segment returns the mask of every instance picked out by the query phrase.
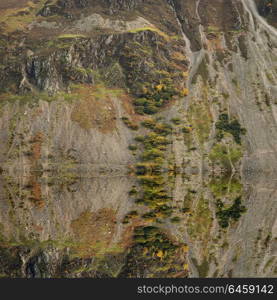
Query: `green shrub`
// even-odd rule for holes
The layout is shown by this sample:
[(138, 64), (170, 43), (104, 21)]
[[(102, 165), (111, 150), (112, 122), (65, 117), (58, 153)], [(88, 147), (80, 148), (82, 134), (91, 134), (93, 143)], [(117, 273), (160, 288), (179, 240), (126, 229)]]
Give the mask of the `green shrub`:
[(134, 202), (138, 205), (145, 205), (145, 203), (144, 199), (138, 199)]
[(136, 106), (135, 108), (135, 112), (138, 114), (143, 115), (144, 113), (144, 106)]
[(138, 163), (136, 166), (136, 174), (139, 175), (144, 175), (146, 174), (148, 169), (146, 165), (142, 163)]
[(141, 157), (142, 160), (145, 161), (152, 161), (156, 159), (157, 158), (163, 157), (163, 155), (162, 151), (161, 151), (157, 149), (154, 148), (149, 150), (144, 151)]
[(144, 121), (140, 124), (146, 128), (150, 129), (154, 129), (156, 124), (155, 120), (151, 119), (148, 119)]
[(145, 148), (145, 149), (150, 150), (153, 148), (158, 148), (161, 146), (166, 146), (171, 143), (172, 143), (169, 139), (162, 135), (159, 135), (155, 133), (151, 132), (150, 134), (145, 136), (143, 141), (142, 141)]
[(137, 99), (134, 100), (135, 109), (137, 113), (142, 114), (149, 114), (151, 115), (157, 113), (161, 107), (162, 107), (168, 102), (175, 96), (181, 96), (182, 94), (173, 84), (171, 80), (164, 80), (164, 83), (158, 84), (155, 88), (151, 86), (142, 89), (138, 87), (142, 92)]
[(139, 148), (135, 145), (134, 144), (130, 145), (129, 146), (128, 148), (130, 149), (128, 150), (135, 151)]
[(134, 241), (134, 242), (138, 243), (142, 243), (143, 244), (147, 242), (148, 241), (144, 238), (145, 237), (140, 235), (136, 235), (133, 237)]
[(136, 136), (135, 139), (135, 141), (140, 142), (144, 142), (145, 138), (144, 136)]
[(142, 218), (145, 219), (150, 219), (155, 218), (155, 213), (153, 212), (148, 212), (150, 213), (146, 213), (142, 215)]
[(156, 235), (160, 233), (160, 232), (159, 228), (152, 226), (151, 226), (144, 227), (144, 233), (147, 237), (151, 237)]
[(161, 174), (162, 170), (162, 165), (159, 164), (154, 162), (150, 162), (152, 163), (140, 163), (136, 164), (136, 174), (139, 175), (143, 175), (148, 174), (153, 175), (157, 175)]
[(226, 228), (229, 226), (230, 220), (231, 219), (235, 220), (233, 221), (238, 221), (241, 216), (246, 210), (245, 206), (241, 205), (241, 197), (237, 197), (239, 198), (236, 198), (232, 206), (226, 209), (224, 209), (224, 206), (222, 201), (220, 200), (218, 200), (216, 204), (218, 209), (216, 216), (217, 216), (219, 220), (219, 224), (222, 228)]
[(155, 104), (151, 102), (147, 102), (147, 103), (144, 107), (144, 113), (147, 114), (152, 115), (157, 113), (158, 112), (158, 108)]
[(161, 135), (166, 136), (171, 134), (172, 132), (172, 126), (166, 123), (160, 123), (156, 125), (154, 129), (154, 132)]
[(212, 149), (209, 155), (209, 159), (214, 163), (220, 163), (224, 168), (227, 172), (231, 171), (231, 162), (234, 164), (238, 162), (242, 157), (242, 152), (239, 146), (234, 145), (234, 146), (229, 148), (225, 145), (221, 144), (216, 144)]
[(176, 125), (180, 125), (182, 123), (181, 119), (176, 117), (177, 118), (173, 118), (172, 117), (171, 122)]
[(147, 103), (147, 99), (145, 98), (138, 98), (134, 100), (134, 104), (135, 106), (144, 107)]
[(131, 220), (136, 217), (138, 216), (138, 212), (136, 211), (132, 211), (128, 213), (124, 218), (122, 223), (124, 224), (128, 224), (130, 221)]
[(189, 134), (190, 132), (188, 128), (184, 127), (183, 129), (182, 127), (182, 132), (185, 134)]
[(124, 117), (121, 118), (123, 122), (129, 129), (134, 130), (138, 130), (139, 128), (139, 126), (130, 120), (128, 119), (130, 118)]
[(217, 138), (219, 141), (222, 137), (222, 130), (224, 133), (224, 131), (229, 133), (233, 135), (234, 139), (237, 144), (241, 144), (241, 135), (243, 135), (246, 133), (246, 129), (242, 128), (240, 124), (236, 119), (231, 121), (229, 120), (229, 116), (226, 114), (222, 114), (219, 116), (219, 120), (216, 124), (216, 128), (221, 131), (217, 137)]
[(158, 176), (151, 176), (148, 175), (144, 176), (140, 176), (139, 179), (140, 183), (143, 185), (151, 187), (160, 186), (164, 183), (163, 178), (164, 177)]
[(180, 218), (176, 216), (176, 217), (171, 218), (170, 221), (173, 223), (180, 223), (181, 219)]
[(134, 186), (129, 192), (129, 194), (130, 196), (135, 195), (139, 192), (137, 190)]

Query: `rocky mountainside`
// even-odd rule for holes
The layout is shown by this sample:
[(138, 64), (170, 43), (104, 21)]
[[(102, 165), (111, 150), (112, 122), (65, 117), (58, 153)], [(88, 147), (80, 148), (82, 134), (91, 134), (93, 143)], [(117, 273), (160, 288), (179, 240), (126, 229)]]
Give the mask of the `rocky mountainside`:
[(277, 227), (276, 219), (277, 139), (277, 0), (267, 0), (31, 0), (0, 1), (0, 276), (5, 277), (263, 277), (276, 276), (276, 249)]

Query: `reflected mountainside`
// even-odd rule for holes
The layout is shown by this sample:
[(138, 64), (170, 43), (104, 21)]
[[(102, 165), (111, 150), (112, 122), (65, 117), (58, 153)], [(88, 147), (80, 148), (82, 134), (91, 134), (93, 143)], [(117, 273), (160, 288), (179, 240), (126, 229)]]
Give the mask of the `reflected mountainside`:
[[(68, 183), (39, 180), (26, 184), (1, 177), (1, 260), (0, 264), (1, 276), (31, 277), (146, 277), (231, 276), (232, 270), (225, 270), (231, 266), (235, 275), (241, 275), (248, 270), (241, 270), (241, 264), (251, 252), (255, 252), (254, 244), (248, 249), (248, 253), (235, 251), (232, 242), (240, 231), (247, 230), (252, 223), (253, 208), (257, 219), (263, 218), (265, 211), (261, 209), (255, 210), (254, 206), (260, 206), (265, 197), (273, 198), (264, 185), (261, 189), (259, 184), (243, 189), (242, 183), (236, 178), (213, 178), (207, 183), (203, 183), (201, 189), (193, 190), (193, 183), (186, 175), (174, 173), (160, 176), (165, 180), (155, 184), (143, 181), (140, 185), (135, 176), (84, 178)], [(247, 244), (252, 243), (253, 235), (263, 235), (258, 229), (253, 228), (252, 234), (241, 243)], [(232, 264), (221, 268), (217, 266), (227, 263), (226, 258), (228, 256), (237, 255), (232, 258)], [(264, 244), (268, 252), (272, 246)], [(274, 217), (273, 211), (267, 215)], [(267, 268), (271, 267), (268, 261)]]

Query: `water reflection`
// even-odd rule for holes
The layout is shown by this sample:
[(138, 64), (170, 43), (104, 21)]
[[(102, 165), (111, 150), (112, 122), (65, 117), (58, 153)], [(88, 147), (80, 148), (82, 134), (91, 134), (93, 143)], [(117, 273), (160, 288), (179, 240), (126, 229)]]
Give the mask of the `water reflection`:
[[(274, 276), (276, 260), (276, 185), (261, 179), (244, 187), (238, 178), (213, 178), (204, 183), (188, 179), (184, 174), (174, 175), (154, 187), (159, 194), (162, 209), (158, 211), (152, 206), (150, 200), (154, 198), (153, 189), (147, 190), (148, 198), (143, 198), (148, 204), (138, 205), (142, 195), (136, 177), (110, 177), (84, 178), (70, 182), (58, 182), (34, 178), (26, 184), (10, 178), (0, 178), (0, 200), (1, 254), (0, 264), (1, 276), (46, 277), (102, 277), (109, 276), (154, 277), (158, 274), (168, 274), (172, 277), (183, 277)], [(216, 201), (221, 201), (225, 209), (230, 208), (238, 197), (247, 210), (236, 218), (228, 217), (228, 226), (222, 226), (218, 215), (219, 207)], [(134, 262), (134, 257), (142, 257), (141, 261)], [(139, 228), (146, 231), (138, 233)], [(156, 264), (151, 263), (156, 260)]]
[[(70, 184), (60, 183), (56, 184), (45, 182), (37, 182), (33, 185), (21, 186), (15, 182), (8, 181), (5, 179), (1, 178), (0, 183), (1, 196), (0, 207), (0, 221), (3, 235), (11, 240), (19, 243), (25, 240), (37, 240), (42, 242), (47, 240), (64, 241), (72, 239), (77, 239), (84, 240), (90, 237), (84, 237), (85, 233), (82, 230), (97, 232), (97, 228), (92, 228), (96, 223), (99, 230), (104, 235), (110, 232), (109, 244), (116, 243), (122, 234), (121, 220), (131, 208), (133, 203), (129, 201), (128, 192), (132, 185), (132, 180), (125, 177), (101, 177), (103, 178), (82, 179)], [(103, 222), (103, 229), (100, 225), (101, 219)], [(108, 227), (105, 233), (104, 227)], [(85, 228), (85, 223), (89, 228)]]

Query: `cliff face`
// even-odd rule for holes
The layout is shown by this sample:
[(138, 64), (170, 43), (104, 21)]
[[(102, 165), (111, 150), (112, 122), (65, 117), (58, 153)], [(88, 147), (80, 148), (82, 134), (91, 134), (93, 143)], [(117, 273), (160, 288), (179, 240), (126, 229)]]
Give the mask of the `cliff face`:
[(228, 277), (276, 276), (276, 200), (276, 158), (277, 154), (276, 105), (276, 51), (276, 0), (213, 0), (154, 0), (68, 0), (49, 1), (0, 1), (0, 125), (1, 247), (0, 270), (2, 276), (43, 277), (136, 277), (186, 276), (197, 277)]

